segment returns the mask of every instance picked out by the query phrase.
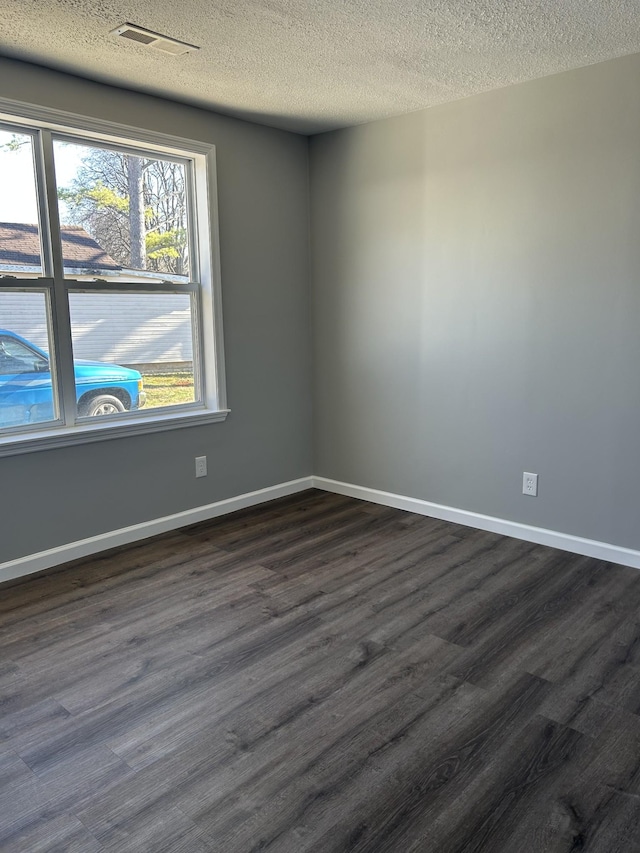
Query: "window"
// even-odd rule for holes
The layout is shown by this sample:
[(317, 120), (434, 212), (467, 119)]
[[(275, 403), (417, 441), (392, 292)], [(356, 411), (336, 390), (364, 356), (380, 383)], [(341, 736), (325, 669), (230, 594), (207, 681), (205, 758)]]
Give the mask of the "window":
[(0, 374), (41, 372), (49, 369), (48, 360), (42, 353), (14, 338), (3, 335), (0, 339)]
[(40, 448), (224, 419), (225, 414), (216, 222), (209, 219), (215, 212), (215, 166), (212, 146), (0, 101), (0, 455)]

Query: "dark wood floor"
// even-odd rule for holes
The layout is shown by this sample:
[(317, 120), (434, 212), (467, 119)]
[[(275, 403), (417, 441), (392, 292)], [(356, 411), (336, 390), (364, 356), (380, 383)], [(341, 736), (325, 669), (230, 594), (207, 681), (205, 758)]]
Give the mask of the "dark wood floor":
[(309, 492), (70, 565), (65, 570), (0, 589), (0, 850), (7, 852), (246, 853), (250, 851), (408, 853), (588, 851), (630, 853), (640, 850), (640, 572), (321, 492)]

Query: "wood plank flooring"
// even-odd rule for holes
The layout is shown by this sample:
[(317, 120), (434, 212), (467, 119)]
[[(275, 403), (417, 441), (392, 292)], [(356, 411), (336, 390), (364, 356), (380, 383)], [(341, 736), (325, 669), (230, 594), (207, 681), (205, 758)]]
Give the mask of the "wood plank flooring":
[(339, 496), (311, 491), (69, 565), (65, 569), (0, 588), (0, 850), (9, 853), (117, 853), (307, 853), (480, 853), (633, 853), (640, 850), (640, 572)]

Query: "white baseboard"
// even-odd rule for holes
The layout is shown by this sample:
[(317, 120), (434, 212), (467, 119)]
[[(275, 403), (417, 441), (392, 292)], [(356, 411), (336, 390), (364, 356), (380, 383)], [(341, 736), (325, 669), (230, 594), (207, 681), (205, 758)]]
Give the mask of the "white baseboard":
[(149, 537), (203, 521), (312, 488), (312, 477), (305, 477), (170, 515), (63, 545), (31, 555), (0, 564), (0, 582), (11, 580), (122, 545), (145, 539)]
[(635, 568), (640, 568), (640, 551), (532, 526), (400, 495), (316, 476), (309, 476), (269, 487), (174, 514), (70, 543), (0, 564), (0, 582), (12, 580), (115, 547), (142, 540), (160, 534), (312, 488), (339, 494), (528, 541)]
[(508, 536), (635, 568), (640, 568), (640, 551), (547, 529), (528, 525), (387, 492), (346, 483), (322, 477), (313, 476), (312, 483), (314, 488), (348, 496), (379, 504)]

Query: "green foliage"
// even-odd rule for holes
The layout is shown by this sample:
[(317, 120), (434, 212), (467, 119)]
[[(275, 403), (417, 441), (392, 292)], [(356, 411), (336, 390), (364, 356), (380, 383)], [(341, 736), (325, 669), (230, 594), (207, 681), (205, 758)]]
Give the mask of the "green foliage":
[(73, 207), (79, 207), (83, 202), (88, 200), (94, 204), (97, 209), (104, 209), (109, 208), (116, 211), (128, 214), (129, 208), (129, 202), (128, 198), (121, 196), (112, 189), (107, 187), (102, 182), (98, 182), (93, 186), (81, 186), (72, 190), (63, 188), (58, 190), (58, 198)]
[(30, 143), (31, 139), (22, 135), (13, 134), (12, 138), (7, 142), (0, 146), (0, 149), (13, 152), (20, 150), (21, 148)]
[(147, 257), (151, 259), (168, 258), (172, 258), (176, 259), (180, 257), (180, 251), (186, 244), (186, 234), (184, 229), (173, 229), (161, 233), (157, 232), (148, 232), (145, 239)]
[(87, 197), (94, 200), (98, 208), (105, 207), (109, 207), (115, 210), (128, 213), (129, 209), (129, 199), (119, 195), (113, 190), (98, 182), (94, 187), (87, 190)]

